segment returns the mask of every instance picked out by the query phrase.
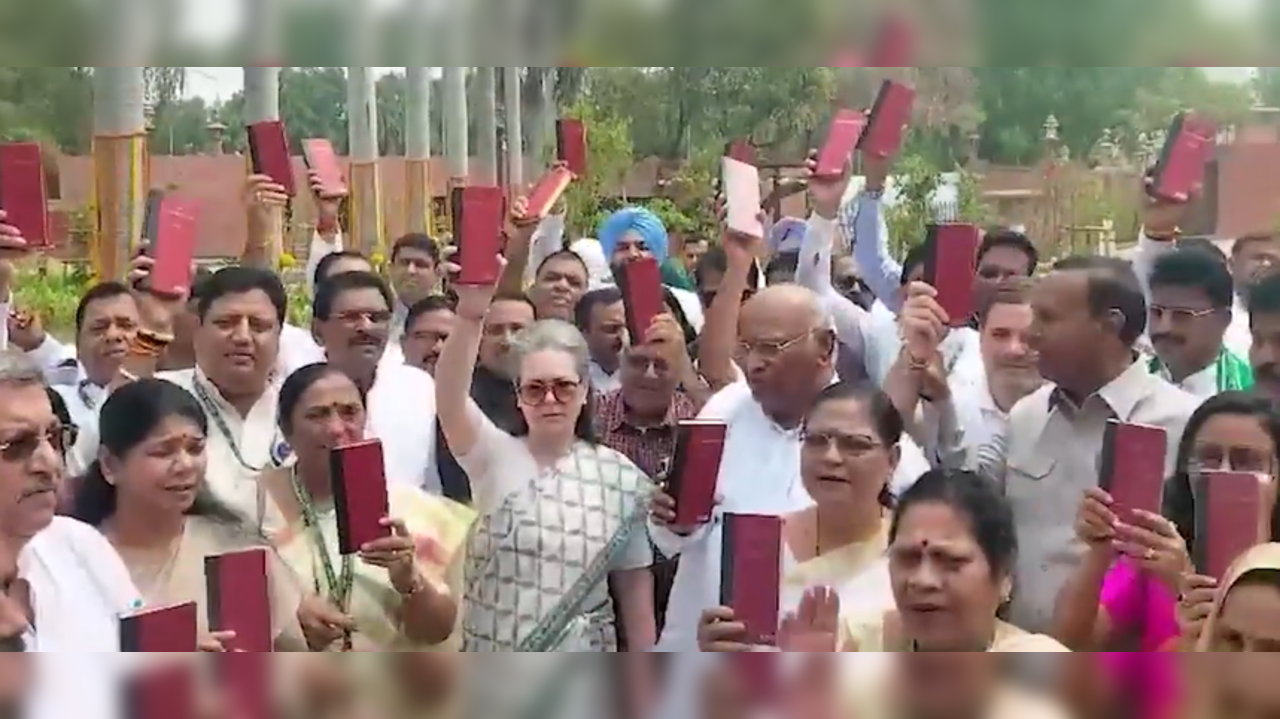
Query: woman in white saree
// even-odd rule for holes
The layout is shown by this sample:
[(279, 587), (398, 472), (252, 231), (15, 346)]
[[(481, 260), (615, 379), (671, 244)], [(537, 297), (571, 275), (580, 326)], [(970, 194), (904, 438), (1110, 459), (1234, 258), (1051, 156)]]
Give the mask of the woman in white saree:
[[(479, 347), (497, 286), (458, 286), (457, 322), (442, 351), (435, 378), (438, 420), (449, 447), (469, 478), (478, 522), (469, 547), (463, 615), (464, 652), (616, 652), (617, 623), (624, 624), (631, 652), (644, 652), (655, 642), (651, 550), (645, 524), (650, 482), (627, 457), (594, 442), (589, 405), (588, 354), (585, 340), (575, 327), (559, 320), (542, 320), (506, 340), (510, 370), (526, 431), (510, 434), (498, 429), (468, 398)], [(567, 684), (589, 685), (587, 673), (567, 671), (563, 660), (514, 663), (498, 693), (491, 682), (478, 687), (470, 711), (474, 716), (500, 716), (510, 708), (514, 717), (533, 715), (565, 716), (559, 711), (577, 690)], [(511, 243), (528, 242), (532, 228), (521, 219), (517, 202), (518, 225), (508, 228)], [(618, 616), (610, 599), (610, 584), (617, 598)], [(584, 690), (601, 691), (603, 686), (582, 686)], [(633, 662), (639, 674), (643, 657)], [(588, 717), (599, 712), (582, 708)], [(648, 696), (643, 688), (632, 696)]]

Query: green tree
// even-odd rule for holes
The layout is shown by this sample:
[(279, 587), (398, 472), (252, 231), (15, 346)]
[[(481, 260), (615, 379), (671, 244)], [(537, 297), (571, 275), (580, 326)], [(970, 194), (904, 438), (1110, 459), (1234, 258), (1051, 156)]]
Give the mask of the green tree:
[[(280, 111), (288, 132), (293, 151), (300, 153), (302, 140), (309, 138), (328, 138), (340, 153), (345, 153), (348, 143), (346, 121), (347, 85), (345, 69), (341, 67), (288, 67), (282, 69), (280, 76)], [(219, 110), (219, 120), (228, 126), (227, 137), (231, 146), (244, 150), (246, 146), (243, 117), (244, 101), (243, 93), (237, 92)]]

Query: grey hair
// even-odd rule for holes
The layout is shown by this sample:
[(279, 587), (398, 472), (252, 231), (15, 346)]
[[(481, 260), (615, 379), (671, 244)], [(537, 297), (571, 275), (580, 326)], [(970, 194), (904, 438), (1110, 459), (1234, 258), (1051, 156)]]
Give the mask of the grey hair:
[(589, 356), (588, 346), (583, 335), (574, 325), (559, 319), (549, 319), (538, 321), (520, 331), (511, 339), (508, 368), (512, 377), (519, 379), (521, 366), (524, 359), (533, 354), (544, 351), (558, 351), (570, 355), (581, 380), (585, 382), (588, 378)]
[(44, 375), (38, 365), (25, 355), (14, 351), (1, 351), (0, 356), (0, 385), (19, 386), (36, 385), (45, 386), (45, 381)]

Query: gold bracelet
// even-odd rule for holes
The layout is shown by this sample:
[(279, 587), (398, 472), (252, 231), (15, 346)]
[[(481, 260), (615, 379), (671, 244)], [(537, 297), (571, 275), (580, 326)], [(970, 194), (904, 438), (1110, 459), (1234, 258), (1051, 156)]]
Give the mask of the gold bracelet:
[(139, 356), (152, 357), (157, 357), (173, 342), (173, 336), (140, 329), (135, 334), (134, 340), (131, 344), (131, 350)]

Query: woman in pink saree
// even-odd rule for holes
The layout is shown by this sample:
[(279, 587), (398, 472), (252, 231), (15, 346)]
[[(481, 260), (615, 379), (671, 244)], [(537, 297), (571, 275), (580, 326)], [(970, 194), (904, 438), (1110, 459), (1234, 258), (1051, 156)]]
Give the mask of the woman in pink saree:
[(1181, 699), (1179, 670), (1173, 653), (1187, 650), (1177, 622), (1178, 593), (1184, 576), (1194, 572), (1188, 549), (1195, 542), (1194, 476), (1211, 471), (1249, 472), (1274, 478), (1280, 441), (1280, 416), (1265, 399), (1241, 392), (1227, 392), (1211, 398), (1191, 416), (1178, 449), (1175, 473), (1166, 484), (1162, 516), (1115, 507), (1109, 494), (1099, 489), (1088, 489), (1081, 506), (1076, 532), (1089, 549), (1076, 574), (1059, 596), (1055, 637), (1077, 651), (1116, 649), (1128, 651), (1100, 654), (1099, 681), (1103, 682), (1104, 711), (1145, 719), (1169, 719), (1176, 716)]

